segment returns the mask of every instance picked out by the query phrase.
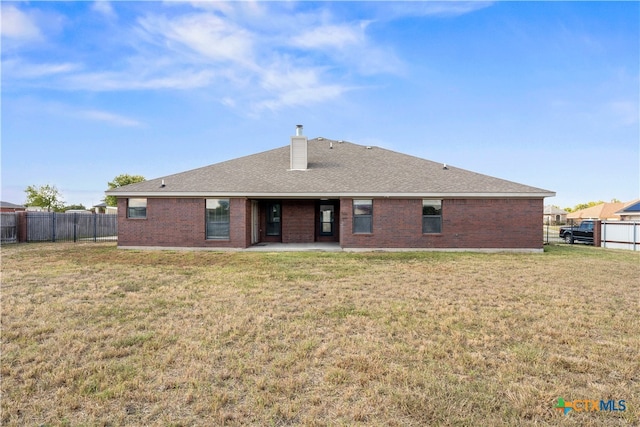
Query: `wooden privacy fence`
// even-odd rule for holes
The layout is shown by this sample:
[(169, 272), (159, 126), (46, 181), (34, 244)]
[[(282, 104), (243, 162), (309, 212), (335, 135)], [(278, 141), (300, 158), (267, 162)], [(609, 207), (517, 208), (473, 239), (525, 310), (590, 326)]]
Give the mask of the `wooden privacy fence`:
[(2, 243), (20, 242), (57, 242), (70, 241), (74, 242), (87, 241), (117, 241), (117, 214), (69, 213), (39, 212), (21, 212), (19, 213), (2, 213)]
[(15, 213), (0, 213), (0, 229), (1, 227), (0, 243), (13, 243), (17, 242), (18, 238), (18, 215)]

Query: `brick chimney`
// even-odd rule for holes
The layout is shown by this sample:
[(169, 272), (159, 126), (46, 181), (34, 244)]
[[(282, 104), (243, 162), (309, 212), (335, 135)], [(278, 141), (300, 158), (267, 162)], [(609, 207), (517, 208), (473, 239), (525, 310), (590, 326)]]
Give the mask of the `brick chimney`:
[(291, 137), (290, 154), (290, 170), (306, 170), (308, 166), (307, 151), (307, 138), (303, 134), (303, 125), (296, 125), (296, 135)]

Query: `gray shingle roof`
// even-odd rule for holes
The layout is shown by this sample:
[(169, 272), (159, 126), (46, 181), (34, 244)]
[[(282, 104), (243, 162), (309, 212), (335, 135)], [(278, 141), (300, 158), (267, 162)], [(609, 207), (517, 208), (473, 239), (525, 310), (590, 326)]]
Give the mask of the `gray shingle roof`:
[(17, 209), (25, 209), (25, 207), (21, 205), (18, 205), (13, 203), (2, 201), (0, 201), (0, 208)]
[(546, 215), (557, 215), (568, 214), (568, 212), (556, 206), (550, 205), (545, 205), (543, 209), (543, 214)]
[(254, 197), (363, 196), (468, 197), (496, 196), (501, 197), (546, 197), (555, 196), (553, 192), (449, 166), (444, 170), (443, 164), (377, 147), (368, 147), (352, 143), (316, 138), (308, 141), (308, 170), (290, 170), (290, 146), (286, 146), (188, 171), (122, 187), (108, 191), (108, 195), (127, 197), (180, 196), (245, 196)]

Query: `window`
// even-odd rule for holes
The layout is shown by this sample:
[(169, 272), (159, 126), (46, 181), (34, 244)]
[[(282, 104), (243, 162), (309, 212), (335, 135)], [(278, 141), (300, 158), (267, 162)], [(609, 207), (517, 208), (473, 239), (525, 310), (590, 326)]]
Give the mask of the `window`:
[(372, 233), (372, 212), (373, 204), (371, 199), (367, 199), (365, 200), (353, 200), (353, 233)]
[(206, 199), (206, 238), (214, 240), (227, 240), (230, 236), (230, 220), (229, 209), (230, 203), (229, 199)]
[(128, 218), (133, 218), (142, 219), (146, 218), (147, 214), (147, 198), (129, 198), (127, 205), (127, 214)]
[(442, 223), (442, 200), (423, 200), (423, 233), (428, 234), (441, 233)]

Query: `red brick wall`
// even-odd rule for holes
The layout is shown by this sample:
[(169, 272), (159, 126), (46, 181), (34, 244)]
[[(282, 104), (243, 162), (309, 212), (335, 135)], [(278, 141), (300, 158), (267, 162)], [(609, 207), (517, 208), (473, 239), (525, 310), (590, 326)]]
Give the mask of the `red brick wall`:
[(250, 241), (250, 202), (245, 199), (235, 198), (230, 198), (230, 240), (207, 240), (205, 234), (205, 198), (147, 198), (147, 217), (143, 219), (127, 219), (127, 199), (123, 198), (118, 200), (118, 246), (152, 246), (175, 247), (247, 247)]
[(315, 212), (316, 206), (314, 200), (282, 200), (282, 243), (307, 243), (314, 242), (315, 238)]
[[(504, 248), (541, 249), (543, 241), (542, 217), (543, 199), (447, 199), (443, 201), (442, 234), (422, 234), (422, 199), (373, 199), (373, 234), (352, 234), (352, 199), (341, 199), (339, 217), (340, 241), (343, 248)], [(231, 231), (229, 241), (205, 240), (205, 200), (201, 198), (148, 198), (146, 219), (126, 219), (126, 199), (118, 200), (118, 245), (123, 246), (208, 247), (248, 247), (250, 243), (251, 223), (251, 204), (249, 200), (240, 198), (231, 198)], [(282, 243), (306, 243), (315, 241), (316, 202), (312, 200), (282, 200)]]
[(422, 200), (390, 199), (373, 199), (373, 232), (369, 234), (352, 234), (352, 199), (341, 199), (340, 219), (341, 225), (341, 246), (347, 248), (503, 248), (541, 249), (543, 244), (542, 214), (543, 210), (543, 199), (451, 199), (443, 200), (442, 230), (441, 234), (422, 234)]
[(601, 247), (602, 241), (601, 243), (602, 237), (602, 221), (598, 220), (599, 221), (595, 221), (594, 226), (593, 235), (594, 239), (593, 244), (596, 247)]

